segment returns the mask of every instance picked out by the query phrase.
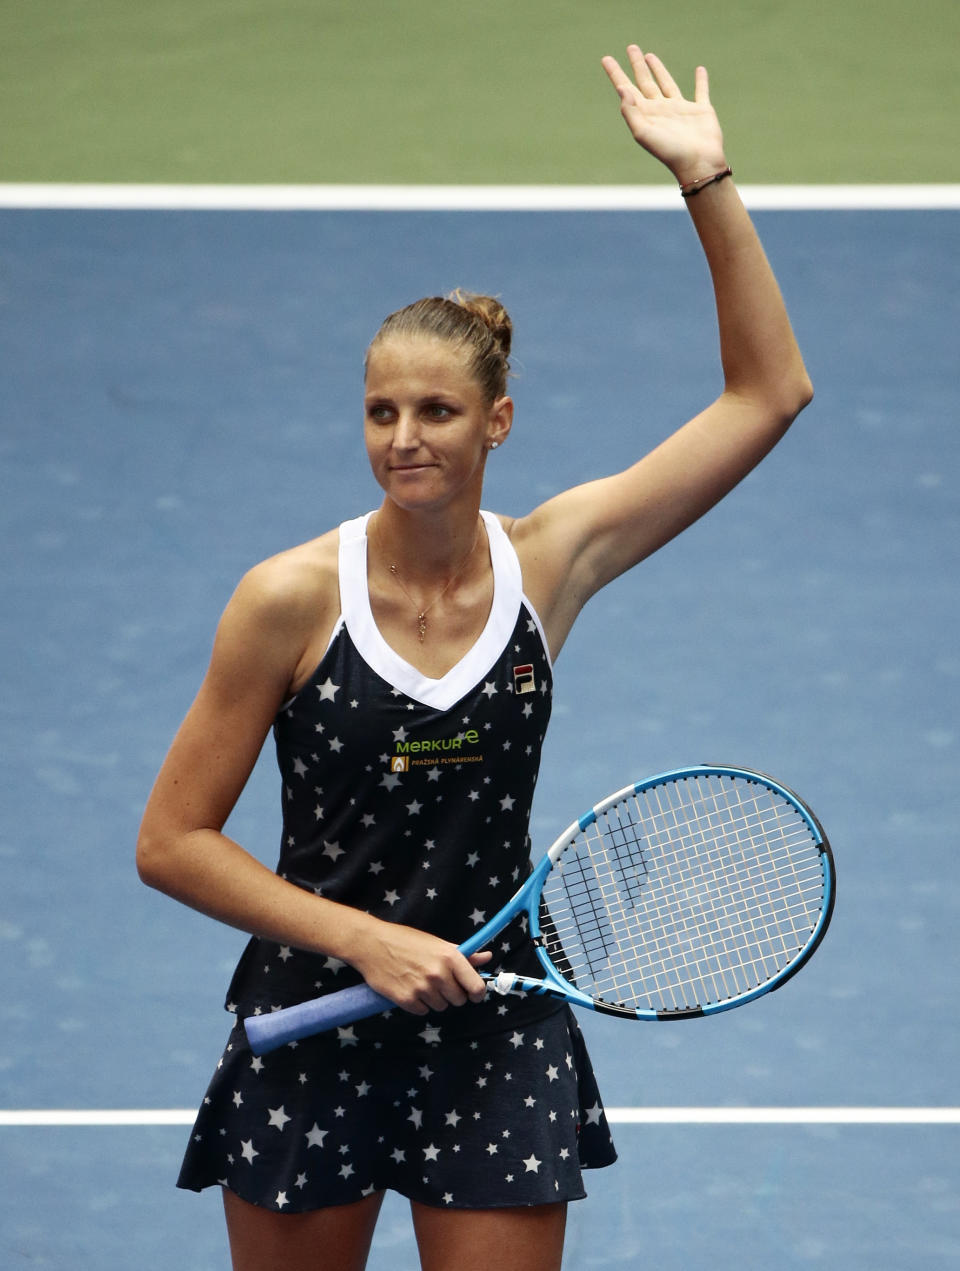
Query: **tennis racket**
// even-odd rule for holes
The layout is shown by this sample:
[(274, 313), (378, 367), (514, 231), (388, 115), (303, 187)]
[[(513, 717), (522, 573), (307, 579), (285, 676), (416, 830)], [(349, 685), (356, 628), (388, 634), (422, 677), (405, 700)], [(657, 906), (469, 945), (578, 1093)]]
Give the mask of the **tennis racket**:
[[(653, 777), (613, 793), (569, 826), (550, 848), (511, 900), (459, 947), (466, 956), (483, 948), (514, 918), (525, 912), (544, 975), (538, 980), (503, 971), (488, 978), (492, 991), (546, 994), (586, 1008), (629, 1018), (660, 1021), (705, 1016), (732, 1009), (780, 987), (805, 964), (822, 940), (831, 917), (836, 893), (833, 855), (818, 820), (793, 792), (761, 773), (725, 766), (694, 766)], [(393, 1008), (392, 1002), (363, 984), (244, 1021), (254, 1054)]]

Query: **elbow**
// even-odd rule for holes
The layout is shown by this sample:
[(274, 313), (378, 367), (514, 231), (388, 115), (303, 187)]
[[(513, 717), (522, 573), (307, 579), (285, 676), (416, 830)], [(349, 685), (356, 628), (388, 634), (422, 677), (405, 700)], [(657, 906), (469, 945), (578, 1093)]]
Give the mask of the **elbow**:
[(135, 859), (137, 873), (141, 882), (150, 887), (162, 891), (166, 891), (166, 866), (169, 860), (169, 853), (165, 850), (162, 840), (157, 836), (141, 829), (137, 840)]
[(798, 382), (796, 389), (796, 405), (794, 417), (798, 415), (812, 402), (814, 395), (814, 388), (811, 379), (804, 371)]
[(777, 393), (770, 403), (770, 408), (780, 427), (786, 431), (803, 410), (813, 401), (814, 391), (812, 381), (803, 369), (801, 372), (780, 385)]
[(156, 855), (147, 839), (142, 834), (137, 840), (135, 860), (137, 873), (141, 882), (148, 886), (157, 887), (157, 874)]
[(785, 395), (789, 404), (791, 420), (799, 415), (812, 401), (814, 394), (813, 384), (801, 358), (797, 356), (796, 362), (789, 375), (785, 377)]

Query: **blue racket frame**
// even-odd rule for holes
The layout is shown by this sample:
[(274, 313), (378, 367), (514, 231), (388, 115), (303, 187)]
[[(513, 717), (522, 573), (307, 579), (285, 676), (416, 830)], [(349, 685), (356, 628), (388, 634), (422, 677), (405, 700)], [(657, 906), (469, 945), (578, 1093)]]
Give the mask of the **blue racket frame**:
[[(490, 977), (491, 987), (501, 994), (517, 991), (558, 997), (584, 1009), (652, 1023), (704, 1017), (729, 1011), (778, 989), (803, 967), (820, 943), (832, 918), (836, 891), (833, 854), (820, 822), (794, 791), (762, 772), (726, 765), (695, 765), (655, 775), (627, 786), (604, 799), (570, 825), (536, 867), (520, 891), (505, 907), (459, 948), (467, 955), (481, 949), (503, 927), (505, 915), (516, 916), (518, 901), (524, 896), (531, 936), (545, 974), (542, 980), (506, 973)], [(821, 853), (824, 873), (824, 898), (820, 916), (803, 948), (779, 973), (757, 986), (721, 1002), (701, 1004), (694, 1008), (644, 1009), (596, 999), (576, 988), (559, 973), (547, 955), (539, 918), (539, 895), (546, 876), (577, 833), (587, 830), (610, 806), (664, 783), (708, 776), (729, 777), (764, 786), (782, 797), (800, 813)]]
[[(800, 970), (819, 945), (832, 918), (837, 885), (832, 851), (818, 819), (791, 789), (762, 772), (728, 765), (695, 765), (658, 774), (625, 787), (601, 801), (570, 825), (540, 860), (518, 892), (496, 914), (458, 947), (465, 957), (482, 949), (513, 919), (525, 911), (544, 977), (541, 981), (504, 972), (487, 978), (495, 992), (522, 991), (561, 998), (576, 1006), (624, 1018), (660, 1022), (703, 1017), (729, 1011), (778, 989)], [(821, 857), (824, 885), (823, 901), (817, 923), (798, 955), (767, 981), (725, 1000), (675, 1009), (647, 1009), (596, 999), (576, 988), (558, 972), (545, 951), (545, 938), (540, 926), (539, 899), (544, 881), (569, 844), (612, 805), (659, 785), (699, 777), (728, 777), (764, 786), (792, 805), (805, 821)], [(395, 1008), (395, 1003), (362, 984), (268, 1014), (249, 1017), (243, 1022), (253, 1053), (262, 1055), (282, 1045)]]

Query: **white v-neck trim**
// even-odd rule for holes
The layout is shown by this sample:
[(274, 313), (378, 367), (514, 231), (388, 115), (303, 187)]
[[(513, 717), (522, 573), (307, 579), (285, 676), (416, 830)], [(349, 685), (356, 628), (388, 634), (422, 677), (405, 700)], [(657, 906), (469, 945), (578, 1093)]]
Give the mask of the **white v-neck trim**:
[(372, 512), (341, 524), (339, 531), (339, 581), (343, 621), (357, 650), (370, 667), (387, 682), (414, 700), (440, 710), (447, 710), (468, 693), (498, 660), (513, 631), (523, 598), (522, 575), (516, 553), (497, 516), (481, 510), (487, 533), (494, 580), (493, 600), (487, 622), (477, 641), (442, 678), (434, 679), (425, 675), (399, 655), (385, 640), (376, 624), (370, 605), (367, 577), (367, 546), (366, 527)]

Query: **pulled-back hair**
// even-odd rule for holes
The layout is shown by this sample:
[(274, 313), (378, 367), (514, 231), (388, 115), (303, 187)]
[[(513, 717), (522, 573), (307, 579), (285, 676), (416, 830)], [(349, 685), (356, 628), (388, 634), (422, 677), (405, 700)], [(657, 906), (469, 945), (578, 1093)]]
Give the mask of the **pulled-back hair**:
[(384, 321), (369, 347), (368, 354), (378, 343), (391, 336), (415, 336), (436, 338), (463, 346), (468, 353), (470, 369), (490, 403), (506, 394), (512, 333), (512, 322), (506, 310), (495, 298), (458, 290), (445, 297), (430, 297), (419, 300), (389, 315)]

